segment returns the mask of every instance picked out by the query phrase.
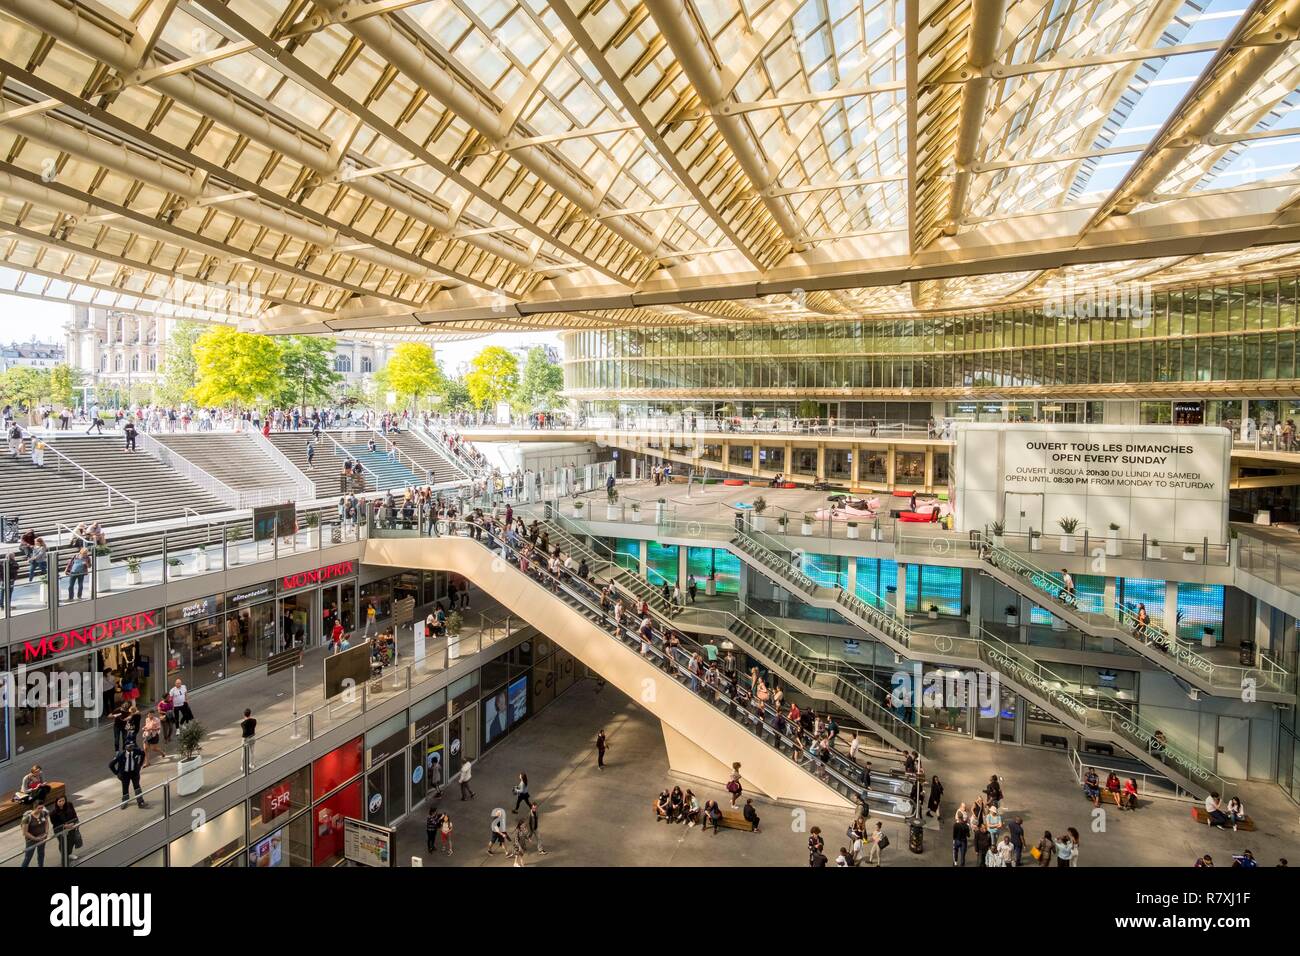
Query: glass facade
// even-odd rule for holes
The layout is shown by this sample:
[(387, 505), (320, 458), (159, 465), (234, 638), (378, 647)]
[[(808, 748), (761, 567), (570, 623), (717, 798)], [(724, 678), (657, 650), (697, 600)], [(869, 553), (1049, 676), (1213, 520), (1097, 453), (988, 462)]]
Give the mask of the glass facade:
[(724, 549), (691, 547), (688, 550), (688, 574), (694, 577), (702, 589), (711, 571), (714, 575), (716, 591), (722, 594), (734, 594), (739, 592), (740, 568), (739, 558)]
[(744, 391), (759, 399), (765, 390), (843, 391), (1052, 389), (1084, 393), (1101, 386), (1174, 383), (1194, 387), (1207, 382), (1240, 382), (1265, 394), (1297, 378), (1296, 353), (1298, 279), (1294, 275), (1281, 278), (1153, 291), (1140, 309), (1113, 309), (1114, 314), (1092, 317), (1058, 316), (1035, 306), (945, 317), (760, 324), (572, 332), (565, 334), (565, 388), (573, 396), (608, 400), (613, 394), (647, 397), (659, 392), (689, 390), (705, 395)]

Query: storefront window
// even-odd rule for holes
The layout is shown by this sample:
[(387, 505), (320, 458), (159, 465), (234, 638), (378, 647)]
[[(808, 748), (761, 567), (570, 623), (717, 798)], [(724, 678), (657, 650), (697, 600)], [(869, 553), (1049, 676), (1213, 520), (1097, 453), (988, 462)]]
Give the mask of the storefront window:
[(210, 867), (226, 865), (236, 854), (242, 854), (245, 844), (245, 804), (241, 803), (217, 816), (210, 818), (170, 844), (170, 867)]
[(661, 587), (665, 581), (672, 587), (676, 582), (678, 575), (678, 545), (662, 545), (653, 541), (647, 543), (647, 580), (656, 587)]
[(362, 816), (362, 781), (358, 780), (337, 791), (315, 805), (312, 815), (313, 839), (313, 865), (319, 867), (334, 865), (343, 858), (344, 819), (350, 817), (359, 820)]
[(310, 768), (304, 766), (286, 778), (266, 788), (249, 801), (250, 832), (254, 843), (281, 827), (291, 816), (309, 807), (311, 802), (310, 781)]
[(362, 585), (360, 589), (362, 616), (362, 627), (368, 613), (368, 607), (374, 605), (377, 620), (384, 620), (391, 616), (394, 578), (386, 578), (381, 580)]
[(362, 737), (358, 737), (313, 761), (312, 784), (313, 796), (317, 799), (361, 773), (364, 753), (364, 741)]
[[(101, 678), (101, 672), (93, 668), (92, 655), (78, 654), (68, 656), (53, 663), (39, 666), (18, 666), (11, 674), (15, 697), (14, 716), (15, 754), (46, 745), (97, 725), (99, 719), (107, 710), (112, 694), (106, 692), (98, 706), (87, 694)], [(21, 660), (21, 652), (14, 651), (13, 658)]]
[(311, 828), (312, 815), (309, 811), (299, 814), (279, 827), (270, 830), (264, 837), (254, 837), (248, 848), (247, 866), (253, 868), (310, 867), (312, 863)]
[(227, 664), (228, 673), (235, 674), (252, 668), (264, 662), (277, 648), (277, 632), (274, 600), (242, 607), (226, 615)]

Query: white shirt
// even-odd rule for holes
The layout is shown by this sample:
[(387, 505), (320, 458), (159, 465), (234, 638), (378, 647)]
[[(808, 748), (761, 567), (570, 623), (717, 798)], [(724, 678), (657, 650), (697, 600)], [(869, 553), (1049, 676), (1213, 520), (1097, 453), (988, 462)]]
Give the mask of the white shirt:
[(1218, 810), (1220, 805), (1218, 800), (1216, 800), (1212, 795), (1205, 798), (1205, 809), (1207, 814)]
[(466, 761), (462, 766), (459, 776), (459, 782), (465, 783), (470, 781), (472, 764), (470, 761)]
[(859, 738), (855, 737), (851, 742), (849, 750), (850, 756), (855, 758), (861, 746)]
[(174, 686), (169, 690), (168, 695), (175, 707), (179, 707), (185, 704), (187, 695), (187, 686), (183, 684), (178, 687)]

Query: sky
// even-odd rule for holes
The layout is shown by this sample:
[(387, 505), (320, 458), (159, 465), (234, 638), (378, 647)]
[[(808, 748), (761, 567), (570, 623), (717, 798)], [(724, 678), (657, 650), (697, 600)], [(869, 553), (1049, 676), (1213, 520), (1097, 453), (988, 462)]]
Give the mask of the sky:
[[(0, 343), (29, 342), (35, 336), (38, 341), (64, 343), (63, 325), (71, 319), (72, 306), (5, 294), (0, 294)], [(509, 347), (549, 344), (559, 349), (561, 345), (559, 332), (543, 333), (502, 333), (470, 340), (433, 344), (438, 358), (447, 374), (455, 374), (488, 344)]]

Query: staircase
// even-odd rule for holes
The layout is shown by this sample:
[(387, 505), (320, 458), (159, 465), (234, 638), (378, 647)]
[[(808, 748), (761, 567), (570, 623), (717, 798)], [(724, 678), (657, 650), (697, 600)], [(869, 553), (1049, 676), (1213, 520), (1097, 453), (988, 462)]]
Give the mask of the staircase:
[[(44, 439), (49, 446), (126, 496), (139, 502), (139, 522), (180, 517), (189, 512), (216, 512), (227, 510), (228, 505), (142, 451), (131, 453), (124, 452), (124, 439), (119, 435), (98, 436), (46, 433)], [(69, 505), (56, 520), (69, 524), (95, 519), (99, 515), (72, 510), (73, 502), (59, 501), (60, 505)], [(107, 500), (101, 485), (92, 496), (102, 501)], [(111, 517), (117, 523), (123, 523), (119, 511)], [(46, 467), (52, 467), (52, 456), (46, 455)], [(22, 523), (26, 526), (33, 526), (25, 514)]]
[(1062, 576), (1039, 568), (1017, 552), (982, 541), (980, 552), (984, 568), (990, 575), (1071, 625), (1093, 636), (1118, 640), (1127, 647), (1195, 687), (1213, 695), (1240, 699), (1245, 679), (1254, 678), (1257, 699), (1279, 702), (1294, 701), (1295, 677), (1282, 669), (1266, 670), (1218, 663), (1203, 653), (1200, 648), (1151, 623), (1140, 625), (1132, 609), (1116, 605), (1114, 615), (1084, 610), (1065, 588)]
[(344, 442), (344, 446), (354, 459), (362, 463), (368, 475), (376, 484), (375, 490), (384, 491), (392, 489), (403, 489), (409, 486), (425, 484), (425, 475), (414, 472), (401, 458), (392, 459), (382, 449), (383, 445), (377, 445), (377, 451), (369, 452), (367, 444), (354, 444)]
[(781, 555), (786, 546), (767, 535), (751, 531), (737, 531), (727, 543), (728, 550), (811, 605), (837, 610), (845, 620), (862, 628), (877, 640), (909, 659), (962, 667), (973, 667), (993, 672), (1022, 695), (1082, 735), (1118, 746), (1157, 772), (1167, 776), (1186, 791), (1199, 796), (1226, 789), (1221, 778), (1197, 754), (1176, 747), (1156, 736), (1158, 730), (1133, 712), (1116, 713), (1092, 707), (1066, 691), (1067, 682), (1016, 647), (977, 626), (972, 637), (957, 637), (914, 630), (881, 607), (885, 603), (873, 594), (871, 603), (837, 588), (820, 587)]
[(183, 460), (201, 469), (239, 495), (241, 507), (295, 500), (303, 476), (291, 474), (264, 452), (250, 435), (238, 433), (210, 433), (161, 433), (151, 436), (160, 444)]
[[(317, 441), (313, 465), (308, 465), (306, 448), (312, 439), (310, 432), (296, 431), (273, 432), (269, 433), (269, 441), (296, 468), (313, 483), (316, 498), (337, 498), (340, 494), (340, 473), (345, 460), (344, 453), (326, 436), (332, 436), (336, 441), (342, 433), (323, 433)], [(373, 479), (367, 479), (364, 488), (357, 486), (356, 491), (374, 491)]]
[[(868, 675), (848, 665), (842, 670), (814, 653), (776, 623), (752, 611), (743, 619), (724, 611), (714, 611), (724, 619), (734, 641), (752, 657), (759, 661), (806, 697), (834, 704), (894, 747), (924, 754), (926, 738), (917, 728), (903, 721), (883, 704), (888, 692)], [(644, 600), (661, 626), (679, 629), (685, 625), (676, 625), (660, 592), (642, 578), (613, 562), (612, 553), (606, 558), (596, 553), (599, 543), (589, 547), (579, 537), (558, 526), (567, 519), (559, 518), (544, 523), (553, 544), (559, 544), (562, 550), (586, 559), (595, 580), (612, 585), (630, 598), (635, 606)], [(792, 650), (802, 646), (807, 654), (801, 655)]]

